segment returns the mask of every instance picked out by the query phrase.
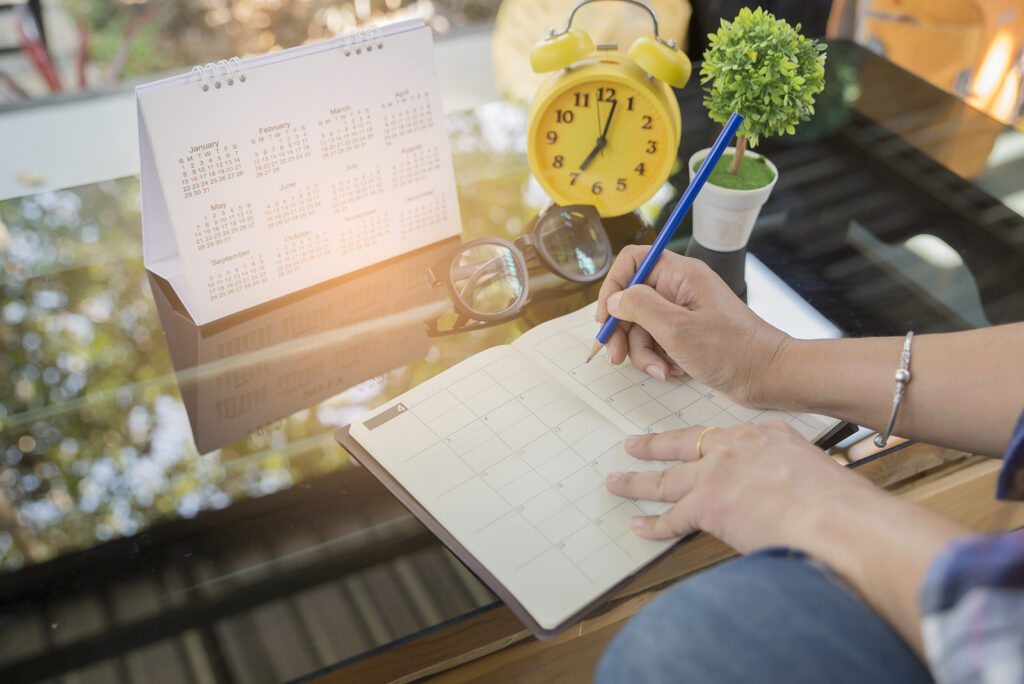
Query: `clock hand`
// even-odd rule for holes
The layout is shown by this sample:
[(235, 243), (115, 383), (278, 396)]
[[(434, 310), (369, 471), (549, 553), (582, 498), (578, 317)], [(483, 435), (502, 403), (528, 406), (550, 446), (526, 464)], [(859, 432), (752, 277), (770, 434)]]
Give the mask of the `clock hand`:
[(606, 138), (610, 123), (614, 114), (615, 108), (616, 110), (617, 100), (612, 100), (612, 106), (606, 118), (603, 130), (601, 134), (601, 139), (606, 141)]
[(607, 134), (611, 120), (617, 104), (617, 100), (613, 100), (611, 109), (607, 115), (603, 129), (600, 136), (597, 140), (595, 146), (585, 159), (579, 168), (584, 172), (597, 155), (597, 154), (605, 148), (607, 144)]
[(585, 171), (586, 169), (597, 155), (607, 144), (606, 140), (603, 136), (597, 139), (595, 147), (591, 151), (579, 167), (580, 171)]

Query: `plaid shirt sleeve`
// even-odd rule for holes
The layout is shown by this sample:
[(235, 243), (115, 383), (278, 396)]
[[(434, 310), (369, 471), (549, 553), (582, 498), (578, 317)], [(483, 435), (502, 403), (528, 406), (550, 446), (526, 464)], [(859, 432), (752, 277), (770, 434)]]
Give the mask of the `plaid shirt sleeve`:
[[(950, 544), (933, 562), (925, 578), (920, 599), (923, 634), (927, 659), (936, 682), (947, 684), (978, 682), (995, 684), (1024, 682), (1024, 529), (1008, 533), (967, 537)], [(997, 496), (1002, 499), (1024, 500), (1024, 414), (1022, 414), (1008, 448), (998, 483)]]

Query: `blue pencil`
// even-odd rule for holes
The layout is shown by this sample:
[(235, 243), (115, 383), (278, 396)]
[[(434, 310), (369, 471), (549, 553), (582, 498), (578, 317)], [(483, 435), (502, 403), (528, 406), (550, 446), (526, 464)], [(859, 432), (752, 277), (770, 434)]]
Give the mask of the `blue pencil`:
[[(694, 200), (745, 118), (734, 112), (726, 123), (707, 156), (701, 165), (668, 218), (664, 226), (627, 287), (644, 282), (668, 243), (674, 235), (682, 219), (689, 210)], [(609, 316), (600, 329), (587, 359), (588, 363), (608, 340), (618, 322), (617, 317)]]

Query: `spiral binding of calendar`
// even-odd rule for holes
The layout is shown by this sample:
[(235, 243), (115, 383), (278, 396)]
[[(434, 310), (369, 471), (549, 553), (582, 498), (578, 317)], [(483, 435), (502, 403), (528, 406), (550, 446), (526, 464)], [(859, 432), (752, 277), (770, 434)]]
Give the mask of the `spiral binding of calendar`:
[(369, 53), (375, 49), (381, 50), (385, 47), (380, 32), (379, 27), (375, 25), (371, 25), (362, 29), (346, 33), (339, 37), (344, 56), (348, 57), (354, 54), (359, 55), (364, 51)]
[[(194, 66), (191, 71), (195, 75), (202, 91), (206, 92), (212, 88), (219, 89), (223, 86), (231, 86), (238, 82), (246, 82), (246, 76), (239, 57), (235, 56), (225, 60)], [(379, 26), (372, 25), (361, 29), (348, 32), (338, 37), (337, 39), (345, 57), (384, 49), (384, 43)]]
[(216, 62), (211, 62), (201, 66), (197, 65), (192, 68), (191, 72), (197, 75), (201, 89), (205, 92), (210, 90), (211, 86), (218, 90), (224, 85), (231, 86), (238, 82), (246, 82), (246, 75), (242, 68), (241, 60), (236, 56), (229, 59)]

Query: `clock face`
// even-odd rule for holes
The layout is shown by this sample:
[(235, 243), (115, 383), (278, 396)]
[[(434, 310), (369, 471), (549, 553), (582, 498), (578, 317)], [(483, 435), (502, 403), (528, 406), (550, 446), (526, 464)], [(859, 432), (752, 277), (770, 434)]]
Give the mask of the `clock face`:
[(615, 216), (631, 211), (650, 198), (668, 177), (677, 154), (677, 141), (663, 106), (656, 102), (649, 90), (615, 80), (596, 78), (579, 83), (558, 92), (536, 116), (532, 126), (531, 151), (532, 171), (552, 198), (563, 204), (587, 204), (595, 206), (602, 216)]

